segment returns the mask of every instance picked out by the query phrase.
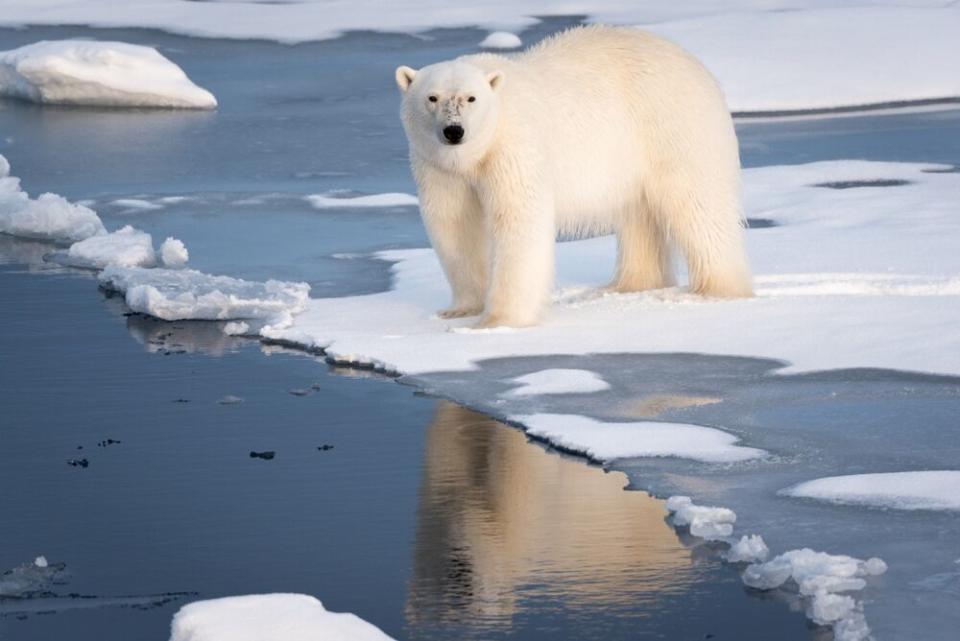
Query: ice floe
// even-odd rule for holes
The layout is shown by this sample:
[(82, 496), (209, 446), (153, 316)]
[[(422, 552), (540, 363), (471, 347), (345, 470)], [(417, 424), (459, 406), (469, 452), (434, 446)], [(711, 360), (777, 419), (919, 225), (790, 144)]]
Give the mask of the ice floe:
[(510, 416), (510, 420), (524, 426), (528, 434), (537, 437), (565, 450), (581, 453), (595, 460), (602, 461), (636, 457), (674, 457), (713, 463), (733, 463), (765, 456), (764, 450), (736, 445), (739, 440), (736, 436), (714, 428), (678, 423), (642, 422), (605, 422), (579, 415), (543, 413), (539, 414)]
[(116, 265), (124, 267), (153, 267), (156, 263), (156, 255), (153, 247), (151, 235), (127, 225), (118, 230), (108, 234), (94, 236), (72, 244), (66, 253), (65, 260), (68, 264), (80, 267), (102, 269), (108, 265)]
[(689, 496), (672, 496), (666, 502), (665, 507), (671, 514), (675, 525), (689, 528), (691, 535), (708, 540), (722, 540), (731, 536), (736, 518), (735, 512), (727, 508), (696, 505)]
[[(558, 244), (558, 286), (551, 309), (542, 326), (511, 332), (458, 332), (475, 320), (439, 320), (433, 314), (449, 304), (449, 291), (432, 249), (382, 251), (377, 257), (393, 262), (394, 289), (380, 294), (311, 301), (292, 327), (263, 334), (267, 337), (326, 349), (332, 359), (371, 363), (406, 374), (475, 369), (477, 360), (511, 356), (606, 353), (694, 353), (764, 357), (786, 362), (785, 372), (867, 367), (960, 375), (960, 297), (956, 290), (960, 269), (960, 201), (960, 175), (937, 165), (851, 161), (830, 161), (801, 165), (749, 169), (743, 172), (747, 215), (773, 219), (777, 226), (747, 231), (748, 250), (756, 278), (756, 298), (730, 301), (707, 300), (677, 288), (630, 294), (611, 294), (600, 289), (612, 275), (616, 251), (612, 236)], [(826, 181), (861, 180), (872, 177), (904, 179), (901, 186), (830, 189), (816, 186)]]
[(510, 382), (520, 385), (506, 393), (511, 396), (529, 396), (559, 394), (590, 393), (609, 389), (610, 385), (596, 373), (591, 371), (575, 369), (547, 369), (514, 378)]
[(519, 36), (513, 33), (504, 31), (496, 31), (490, 33), (477, 45), (482, 48), (493, 49), (513, 49), (521, 47), (523, 43)]
[[(698, 55), (719, 78), (735, 112), (769, 112), (846, 107), (957, 97), (960, 87), (954, 63), (960, 56), (960, 6), (935, 0), (918, 0), (901, 7), (882, 0), (867, 0), (852, 7), (843, 0), (770, 0), (759, 6), (752, 0), (726, 2), (639, 3), (628, 0), (597, 0), (572, 11), (586, 14), (588, 22), (642, 26), (674, 40)], [(186, 2), (182, 0), (128, 0), (120, 4), (109, 0), (0, 0), (0, 25), (80, 24), (104, 27), (145, 27), (204, 37), (267, 39), (290, 43), (332, 38), (348, 31), (416, 32), (435, 28), (478, 26), (485, 29), (518, 31), (539, 21), (534, 16), (571, 15), (571, 5), (563, 0), (478, 0), (467, 5), (439, 1), (385, 3), (374, 0), (335, 4), (322, 0), (244, 3), (241, 19), (233, 2)]]
[(359, 196), (353, 196), (335, 193), (307, 195), (306, 200), (316, 209), (332, 209), (413, 207), (418, 205), (417, 197), (409, 194), (401, 193), (388, 193)]
[(172, 618), (170, 641), (392, 641), (379, 628), (350, 613), (337, 613), (326, 610), (320, 601), (307, 594), (272, 594), (236, 596), (195, 602), (183, 606)]
[[(116, 107), (167, 107), (213, 109), (218, 104), (212, 94), (192, 83), (181, 68), (163, 56), (155, 48), (119, 42), (75, 40), (43, 41), (0, 53), (0, 96), (14, 97), (40, 103)], [(8, 8), (0, 6), (1, 14)]]
[(66, 243), (70, 243), (107, 233), (98, 215), (92, 210), (81, 205), (71, 203), (59, 195), (44, 193), (36, 199), (31, 199), (27, 193), (21, 189), (19, 179), (9, 175), (10, 165), (6, 158), (0, 155), (0, 233), (27, 238)]
[(960, 510), (960, 471), (913, 471), (849, 475), (822, 478), (801, 483), (781, 491), (781, 495), (823, 500), (843, 504), (861, 505), (902, 510)]
[(126, 267), (111, 265), (99, 274), (99, 280), (104, 287), (124, 294), (126, 303), (132, 310), (165, 320), (213, 320), (252, 319), (261, 320), (274, 329), (290, 325), (293, 315), (304, 309), (311, 288), (308, 284), (269, 280), (265, 282), (248, 281), (225, 276), (215, 276), (189, 269), (177, 269)]
[(25, 563), (10, 570), (0, 573), (0, 598), (21, 598), (47, 591), (64, 571), (66, 566), (62, 563), (49, 563), (45, 557), (41, 555), (32, 562)]

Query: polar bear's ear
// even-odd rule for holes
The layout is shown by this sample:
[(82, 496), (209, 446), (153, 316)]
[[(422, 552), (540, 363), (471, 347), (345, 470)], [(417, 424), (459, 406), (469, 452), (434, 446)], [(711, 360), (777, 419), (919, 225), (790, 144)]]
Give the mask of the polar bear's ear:
[(397, 84), (401, 91), (407, 91), (414, 79), (417, 73), (416, 70), (406, 66), (399, 66), (395, 72), (395, 76)]
[(497, 70), (487, 74), (487, 80), (492, 90), (496, 91), (503, 85), (504, 79), (504, 75), (502, 71)]

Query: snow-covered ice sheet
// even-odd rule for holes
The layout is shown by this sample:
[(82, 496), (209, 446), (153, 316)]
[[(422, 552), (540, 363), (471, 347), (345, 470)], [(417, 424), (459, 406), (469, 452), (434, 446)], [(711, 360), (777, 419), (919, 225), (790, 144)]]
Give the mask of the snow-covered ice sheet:
[[(703, 299), (676, 288), (633, 294), (611, 294), (598, 290), (612, 275), (616, 245), (612, 236), (558, 244), (558, 284), (553, 305), (542, 326), (504, 333), (463, 333), (450, 330), (467, 326), (472, 320), (447, 321), (434, 318), (434, 312), (448, 305), (449, 293), (436, 257), (430, 249), (387, 251), (378, 256), (393, 262), (394, 289), (381, 294), (311, 301), (292, 327), (263, 333), (266, 337), (326, 349), (334, 359), (368, 364), (408, 374), (475, 369), (477, 361), (496, 357), (564, 354), (663, 352), (758, 356), (785, 361), (785, 372), (849, 368), (880, 368), (960, 375), (960, 298), (956, 290), (960, 272), (960, 175), (937, 166), (833, 160), (808, 165), (758, 168), (744, 172), (747, 216), (773, 219), (777, 226), (747, 231), (749, 253), (756, 278), (756, 298), (727, 301)], [(893, 177), (906, 182), (898, 186), (834, 188), (822, 184), (847, 184)]]
[(272, 594), (237, 596), (195, 602), (184, 606), (175, 614), (171, 626), (170, 641), (392, 641), (379, 628), (350, 613), (337, 613), (326, 610), (320, 601), (309, 595), (276, 593)]
[(151, 235), (127, 225), (112, 233), (94, 236), (72, 244), (65, 254), (65, 262), (74, 266), (98, 269), (102, 269), (108, 265), (116, 265), (124, 267), (153, 267), (156, 263), (156, 255), (153, 247)]
[(609, 389), (610, 385), (596, 373), (588, 370), (570, 369), (549, 369), (535, 372), (512, 379), (511, 382), (519, 385), (507, 393), (512, 396), (531, 396), (557, 394), (565, 394), (588, 393)]
[(960, 471), (913, 471), (849, 475), (822, 478), (801, 483), (780, 492), (786, 496), (817, 499), (842, 504), (861, 505), (906, 510), (960, 510)]
[(419, 201), (416, 196), (403, 193), (388, 193), (359, 196), (352, 196), (334, 193), (332, 194), (315, 194), (306, 196), (306, 200), (315, 208), (322, 209), (384, 208), (403, 207), (416, 207)]
[(247, 281), (226, 276), (215, 276), (189, 269), (178, 269), (123, 267), (113, 265), (106, 268), (99, 275), (100, 283), (107, 288), (124, 294), (127, 305), (134, 311), (166, 320), (221, 320), (242, 319), (262, 321), (275, 330), (290, 324), (293, 315), (303, 310), (308, 298), (310, 288), (308, 284), (269, 280), (265, 282)]
[(620, 458), (645, 457), (674, 457), (712, 463), (731, 463), (762, 457), (765, 453), (759, 449), (737, 445), (738, 438), (724, 431), (704, 426), (646, 421), (640, 422), (607, 423), (583, 416), (557, 414), (511, 415), (511, 420), (524, 426), (528, 434), (543, 439), (565, 450), (580, 453), (598, 461), (609, 461)]
[(407, 0), (397, 2), (308, 0), (285, 2), (196, 2), (173, 0), (0, 0), (0, 25), (77, 24), (106, 27), (146, 27), (203, 37), (260, 38), (290, 43), (330, 38), (351, 30), (416, 32), (434, 28), (474, 26), (515, 31), (538, 21), (533, 16), (583, 14), (591, 22), (641, 26), (673, 39), (700, 56), (725, 87), (732, 110), (744, 112), (768, 112), (845, 107), (913, 100), (941, 99), (960, 96), (960, 81), (953, 62), (960, 57), (960, 7), (955, 3), (921, 0), (896, 3), (883, 0), (868, 0), (852, 7), (842, 0), (738, 0), (722, 3), (712, 0), (678, 3), (639, 3), (628, 0), (597, 0), (573, 4), (560, 0), (479, 0), (470, 4)]
[(70, 243), (107, 233), (98, 215), (90, 209), (81, 205), (71, 203), (59, 195), (46, 193), (32, 200), (27, 193), (21, 189), (19, 179), (10, 175), (10, 164), (4, 156), (0, 155), (0, 233), (27, 238), (66, 243)]
[[(43, 41), (0, 53), (0, 96), (19, 98), (39, 103), (115, 107), (166, 107), (212, 109), (218, 104), (212, 94), (192, 83), (181, 68), (150, 47), (119, 42), (75, 40)], [(6, 10), (0, 5), (0, 14)]]

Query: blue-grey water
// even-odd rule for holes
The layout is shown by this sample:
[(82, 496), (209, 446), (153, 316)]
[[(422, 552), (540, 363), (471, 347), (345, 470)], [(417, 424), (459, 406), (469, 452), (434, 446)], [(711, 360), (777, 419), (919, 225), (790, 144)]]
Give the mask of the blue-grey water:
[[(0, 639), (164, 639), (172, 612), (192, 599), (253, 592), (294, 591), (317, 595), (330, 609), (353, 611), (399, 639), (809, 639), (824, 636), (781, 602), (744, 591), (733, 568), (720, 566), (711, 550), (680, 538), (663, 520), (661, 505), (641, 493), (620, 491), (627, 479), (530, 444), (518, 431), (451, 403), (421, 396), (391, 380), (331, 369), (315, 358), (224, 336), (215, 323), (164, 323), (126, 314), (121, 303), (98, 292), (91, 275), (44, 266), (47, 245), (0, 238), (0, 408), (0, 572), (43, 555), (67, 571), (28, 600), (0, 598)], [(110, 229), (125, 224), (186, 241), (195, 268), (244, 277), (306, 280), (317, 297), (377, 291), (389, 286), (386, 267), (363, 256), (377, 249), (427, 245), (415, 210), (314, 211), (302, 196), (334, 190), (412, 192), (392, 73), (398, 62), (415, 66), (467, 52), (483, 33), (468, 29), (435, 31), (420, 37), (357, 33), (333, 41), (298, 45), (192, 39), (143, 30), (32, 28), (0, 31), (0, 51), (45, 38), (92, 37), (155, 45), (221, 101), (216, 113), (60, 108), (0, 100), (0, 149), (31, 194), (49, 191), (92, 202)], [(851, 372), (832, 379), (769, 377), (775, 363), (747, 360), (666, 356), (484, 363), (486, 373), (551, 366), (589, 366), (616, 383), (617, 397), (569, 398), (580, 412), (609, 417), (665, 416), (676, 420), (780, 426), (783, 438), (804, 438), (802, 430), (879, 429), (876, 437), (912, 441), (896, 425), (945, 432), (957, 407), (956, 381), (870, 376), (851, 387)], [(843, 158), (960, 163), (960, 111), (739, 123), (744, 165), (751, 166)], [(734, 486), (765, 494), (790, 473), (768, 476), (762, 487), (740, 472), (713, 470), (706, 482), (720, 494)], [(839, 508), (802, 505), (790, 516), (799, 531), (819, 528), (821, 511)], [(634, 486), (647, 486), (661, 463), (623, 464)], [(112, 202), (132, 197), (156, 203), (167, 195), (189, 199), (146, 212)], [(658, 489), (693, 492), (703, 470), (690, 470)], [(904, 518), (870, 515), (873, 531), (895, 536)], [(955, 530), (953, 519), (919, 522), (942, 540)], [(556, 19), (524, 35), (527, 42), (570, 22)], [(250, 457), (250, 452), (275, 451), (271, 461)], [(726, 398), (720, 409), (695, 400)], [(845, 527), (865, 527), (858, 512)], [(67, 465), (68, 459), (87, 459), (88, 467)], [(919, 590), (917, 600), (943, 598)]]

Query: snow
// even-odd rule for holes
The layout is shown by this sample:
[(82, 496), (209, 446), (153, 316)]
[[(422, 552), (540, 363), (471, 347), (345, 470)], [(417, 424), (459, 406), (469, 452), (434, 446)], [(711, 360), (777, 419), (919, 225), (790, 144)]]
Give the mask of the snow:
[(326, 194), (315, 194), (306, 196), (306, 200), (315, 208), (320, 209), (383, 208), (409, 207), (418, 206), (418, 200), (416, 196), (403, 193), (387, 193), (362, 196), (348, 196), (334, 192)]
[(733, 525), (736, 521), (736, 514), (728, 508), (703, 506), (697, 505), (688, 496), (672, 496), (666, 502), (665, 507), (672, 515), (674, 524), (681, 527), (688, 526), (691, 535), (709, 540), (722, 540), (731, 535), (733, 531)]
[(152, 211), (164, 208), (160, 204), (139, 198), (122, 198), (111, 201), (111, 205), (125, 209), (129, 211)]
[(232, 321), (225, 324), (222, 329), (223, 333), (229, 336), (240, 336), (248, 334), (250, 331), (250, 326), (248, 323), (240, 321)]
[(511, 416), (509, 420), (523, 425), (529, 434), (547, 441), (565, 450), (581, 453), (595, 460), (602, 461), (633, 457), (675, 457), (713, 463), (739, 462), (764, 456), (765, 452), (758, 449), (736, 445), (738, 438), (720, 430), (703, 426), (678, 423), (640, 422), (604, 422), (588, 417), (576, 415), (544, 413), (540, 414)]
[(211, 109), (218, 105), (213, 95), (191, 82), (182, 69), (162, 55), (154, 48), (120, 42), (73, 40), (43, 41), (0, 53), (0, 96), (13, 97), (40, 103), (116, 107), (168, 107)]
[[(748, 249), (756, 278), (756, 298), (736, 300), (708, 300), (675, 288), (632, 294), (612, 294), (599, 289), (613, 274), (615, 239), (604, 237), (558, 244), (558, 287), (551, 310), (540, 327), (508, 332), (457, 332), (476, 319), (445, 321), (433, 315), (449, 303), (449, 292), (436, 257), (430, 249), (385, 251), (376, 256), (393, 263), (394, 288), (389, 292), (331, 300), (313, 299), (291, 328), (264, 331), (266, 337), (325, 349), (335, 360), (361, 362), (405, 374), (476, 370), (476, 361), (509, 356), (622, 353), (693, 353), (763, 357), (785, 362), (782, 373), (859, 367), (909, 370), (951, 375), (960, 374), (960, 297), (956, 291), (960, 265), (960, 204), (957, 200), (960, 176), (936, 165), (831, 160), (805, 165), (747, 169), (744, 174), (747, 215), (772, 219), (778, 226), (747, 231)], [(903, 186), (830, 189), (817, 184), (891, 177), (907, 180)]]
[(391, 641), (389, 637), (376, 627), (353, 614), (328, 612), (319, 600), (309, 595), (276, 593), (272, 594), (235, 596), (194, 602), (182, 607), (172, 618), (170, 641)]
[(160, 260), (165, 267), (172, 268), (176, 268), (184, 266), (189, 261), (189, 253), (183, 242), (178, 239), (171, 237), (167, 237), (160, 247)]
[(91, 237), (73, 244), (66, 253), (66, 262), (71, 265), (82, 267), (102, 269), (108, 265), (117, 265), (125, 267), (153, 267), (156, 262), (156, 256), (153, 248), (151, 235), (127, 225), (112, 233)]
[(269, 280), (265, 282), (247, 281), (226, 276), (215, 276), (188, 269), (147, 269), (136, 267), (122, 267), (113, 265), (106, 268), (99, 276), (100, 283), (105, 287), (124, 294), (126, 303), (131, 310), (166, 320), (209, 320), (254, 319), (262, 320), (275, 329), (289, 325), (293, 315), (302, 311), (307, 300), (310, 288), (308, 284)]
[(589, 22), (641, 26), (672, 39), (701, 57), (725, 87), (732, 110), (744, 112), (774, 112), (872, 105), (911, 100), (939, 99), (960, 96), (960, 80), (952, 63), (960, 57), (960, 5), (926, 0), (895, 3), (884, 0), (867, 0), (852, 8), (843, 0), (749, 0), (718, 3), (712, 0), (678, 3), (639, 3), (628, 0), (599, 0), (575, 6), (564, 0), (478, 0), (469, 4), (412, 0), (384, 3), (373, 0), (302, 0), (298, 2), (246, 2), (239, 13), (234, 2), (189, 2), (185, 0), (128, 0), (120, 4), (109, 0), (0, 0), (0, 25), (79, 24), (103, 27), (135, 27), (154, 28), (193, 36), (262, 39), (291, 43), (331, 38), (352, 30), (414, 33), (434, 28), (476, 26), (484, 29), (517, 31), (538, 22), (533, 16), (586, 14)]
[(591, 371), (574, 369), (550, 369), (532, 373), (512, 379), (511, 382), (519, 384), (516, 388), (509, 391), (507, 395), (516, 396), (529, 396), (557, 394), (591, 393), (609, 389), (610, 385), (596, 373)]
[(496, 31), (489, 34), (479, 43), (478, 47), (489, 49), (512, 49), (521, 47), (523, 43), (519, 36), (513, 33), (502, 31)]
[(27, 193), (21, 189), (19, 179), (9, 175), (10, 165), (6, 158), (0, 155), (0, 233), (27, 238), (66, 243), (70, 243), (107, 233), (101, 221), (95, 212), (86, 207), (71, 203), (59, 195), (46, 193), (35, 199), (31, 199)]
[(903, 510), (960, 510), (960, 471), (912, 471), (850, 475), (822, 478), (801, 483), (781, 491), (781, 495), (815, 499), (844, 504), (862, 505)]
[(731, 545), (730, 549), (724, 554), (724, 558), (727, 562), (734, 563), (746, 562), (747, 563), (752, 563), (765, 561), (769, 554), (769, 549), (760, 535), (744, 535), (738, 541)]
[(862, 611), (862, 605), (850, 596), (836, 593), (862, 590), (867, 584), (866, 578), (886, 573), (887, 566), (881, 559), (873, 558), (865, 561), (844, 555), (834, 555), (805, 548), (788, 551), (765, 563), (748, 566), (742, 576), (744, 584), (755, 589), (768, 590), (779, 588), (792, 579), (800, 594), (808, 600), (807, 616), (818, 625), (834, 625), (834, 638), (838, 641), (860, 641), (869, 637), (869, 630)]

